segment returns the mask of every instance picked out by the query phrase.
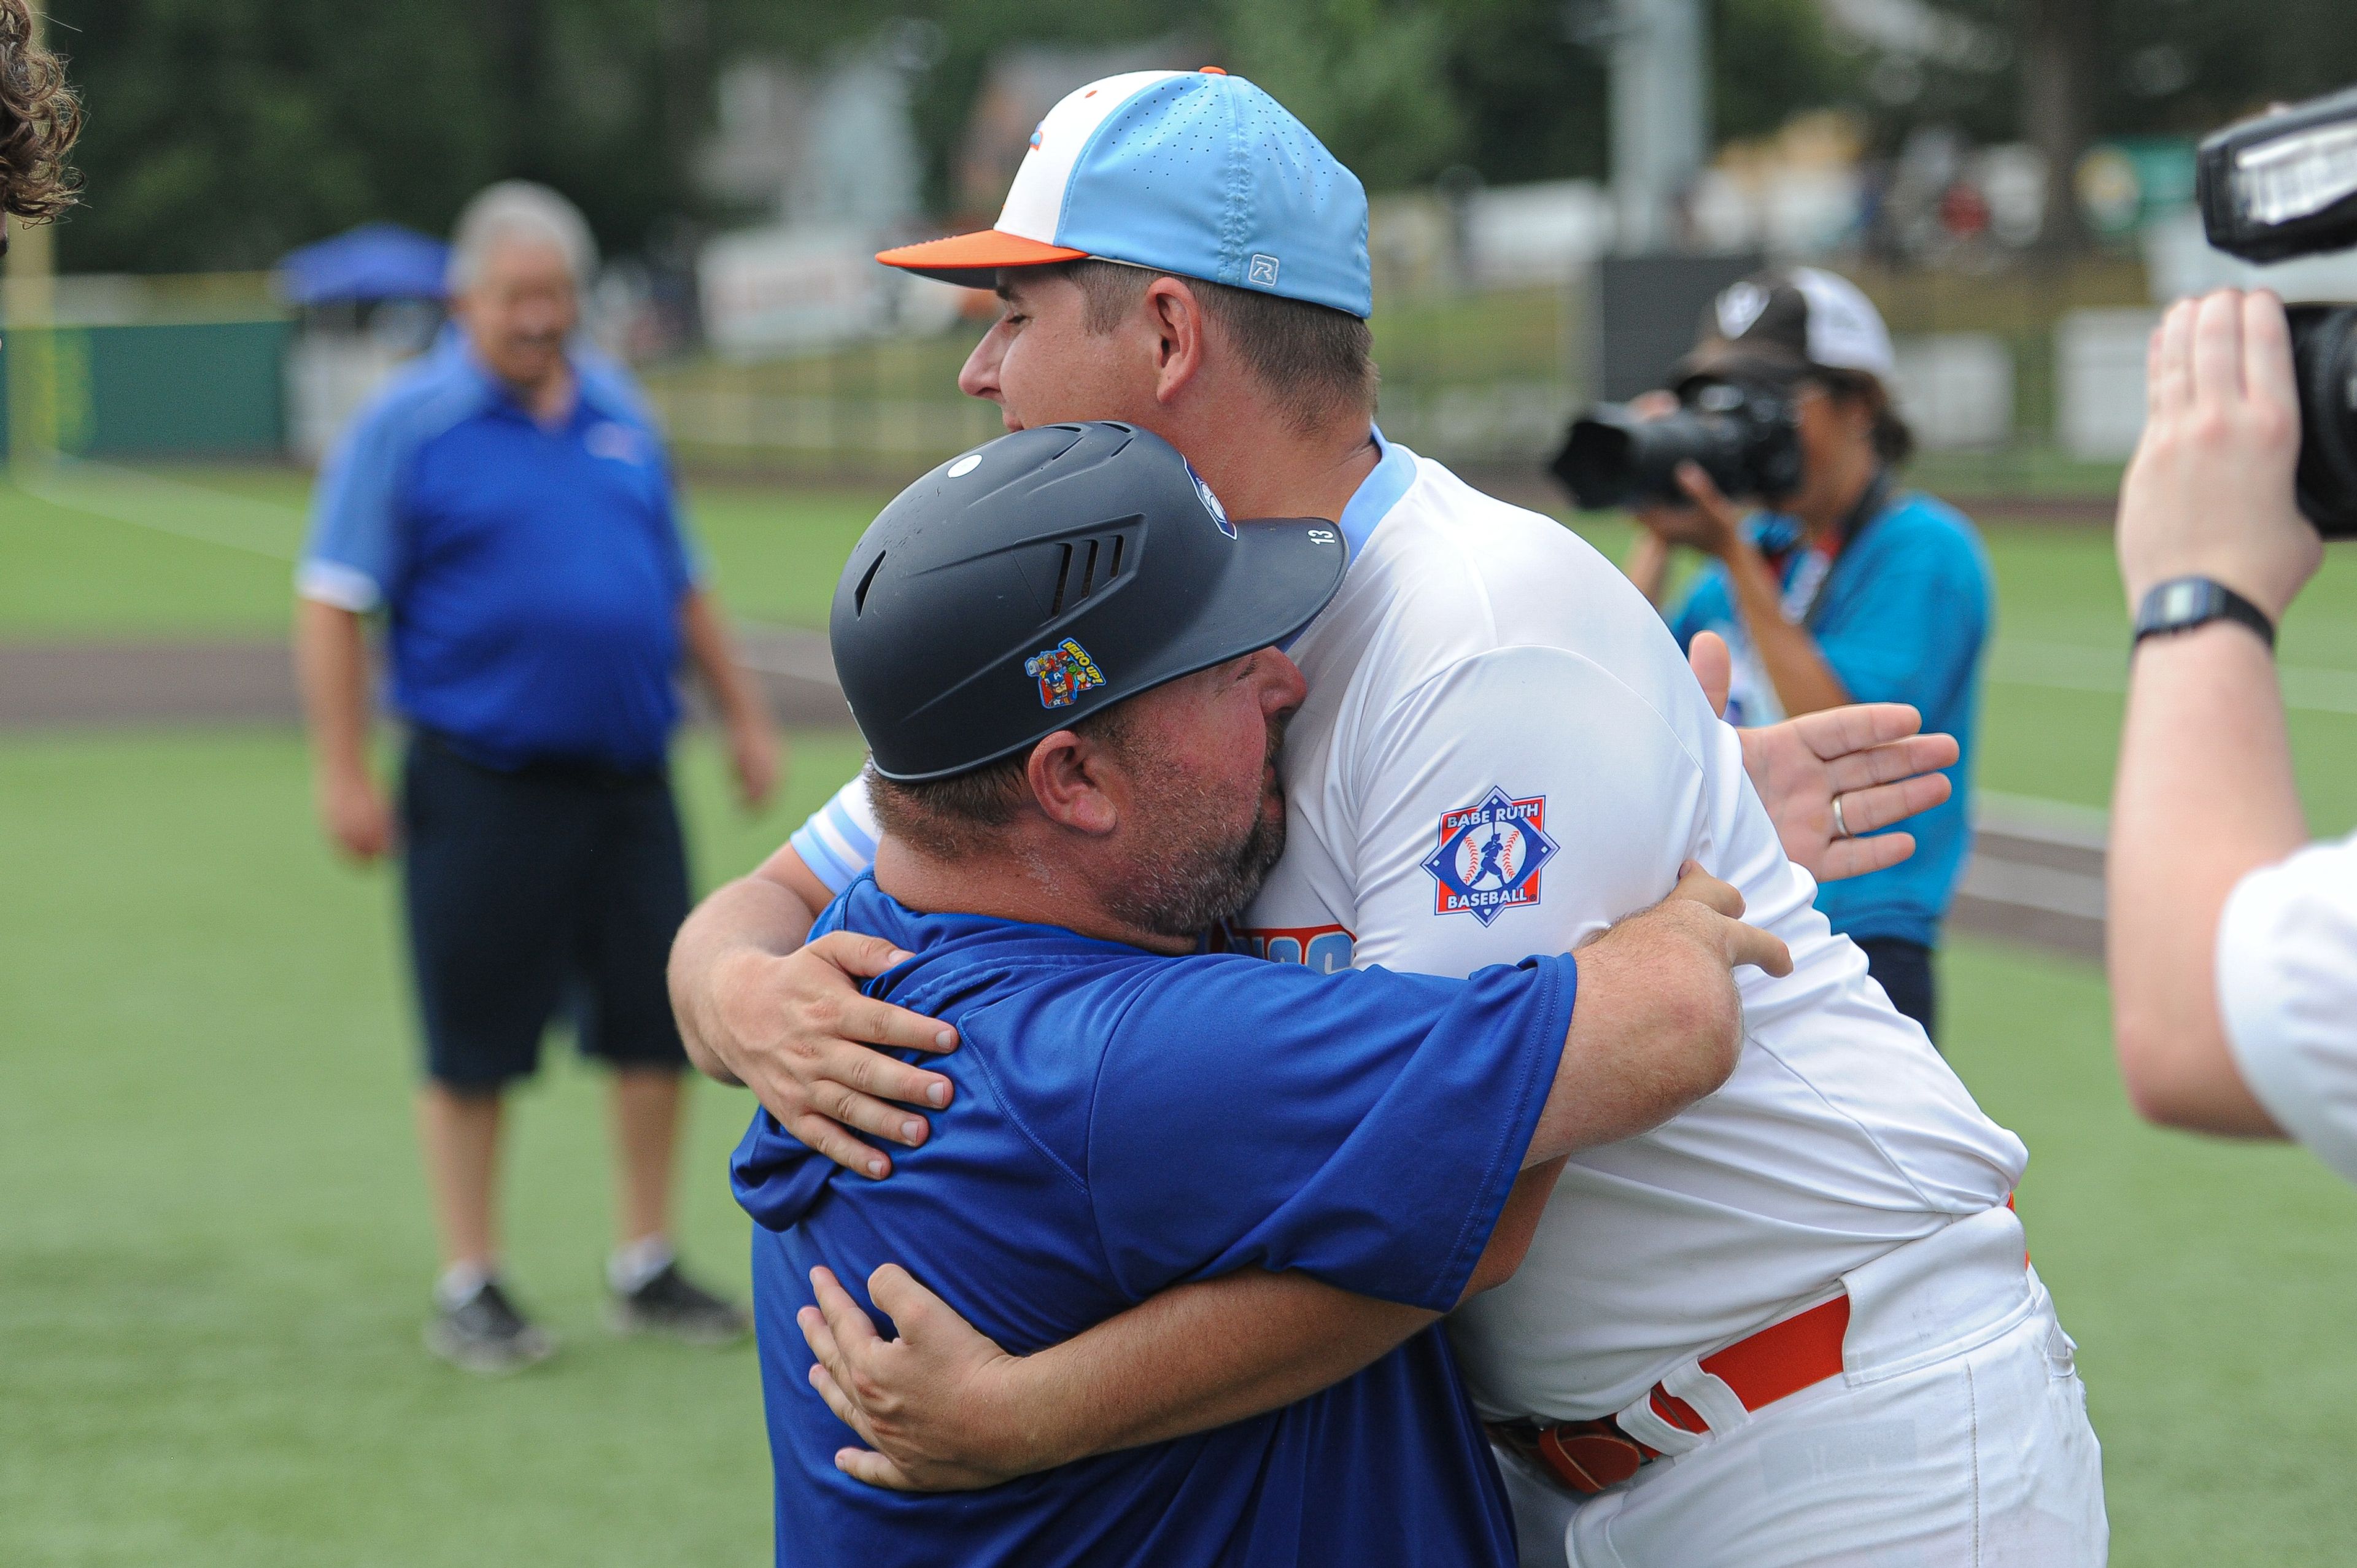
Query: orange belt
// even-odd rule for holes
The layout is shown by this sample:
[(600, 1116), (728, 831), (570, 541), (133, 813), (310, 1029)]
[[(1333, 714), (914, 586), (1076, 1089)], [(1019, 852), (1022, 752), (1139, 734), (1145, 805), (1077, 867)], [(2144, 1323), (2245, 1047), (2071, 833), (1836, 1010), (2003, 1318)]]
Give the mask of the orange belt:
[[(1749, 1412), (1841, 1373), (1851, 1304), (1846, 1294), (1763, 1329), (1698, 1361), (1700, 1369), (1723, 1381)], [(1528, 1420), (1489, 1423), (1490, 1434), (1505, 1446), (1537, 1462), (1566, 1487), (1582, 1494), (1594, 1494), (1628, 1479), (1645, 1463), (1661, 1456), (1660, 1451), (1623, 1432), (1614, 1418), (1547, 1423)], [(1648, 1394), (1652, 1411), (1671, 1426), (1697, 1434), (1708, 1433), (1708, 1425), (1691, 1405), (1657, 1382)], [(2015, 1209), (2014, 1195), (2007, 1194), (2004, 1206)]]
[[(1843, 1345), (1851, 1310), (1846, 1294), (1762, 1330), (1699, 1360), (1700, 1369), (1724, 1381), (1748, 1411), (1755, 1411), (1843, 1371)], [(1643, 1463), (1660, 1456), (1660, 1451), (1625, 1434), (1613, 1418), (1543, 1424), (1529, 1421), (1492, 1423), (1490, 1431), (1507, 1446), (1535, 1460), (1566, 1487), (1590, 1495), (1631, 1478)], [(1690, 1405), (1656, 1382), (1649, 1395), (1652, 1410), (1671, 1426), (1699, 1434), (1709, 1431), (1707, 1424)]]

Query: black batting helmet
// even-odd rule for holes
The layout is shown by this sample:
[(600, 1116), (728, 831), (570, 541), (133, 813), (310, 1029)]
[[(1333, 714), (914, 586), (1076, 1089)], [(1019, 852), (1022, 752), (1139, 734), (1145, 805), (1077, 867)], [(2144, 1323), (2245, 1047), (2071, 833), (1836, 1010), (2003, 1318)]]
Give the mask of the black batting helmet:
[(1338, 526), (1322, 519), (1232, 521), (1186, 460), (1159, 436), (1124, 423), (1093, 422), (1042, 426), (1011, 435), (942, 465), (908, 488), (878, 515), (853, 551), (832, 603), (830, 636), (837, 674), (880, 774), (904, 783), (949, 777), (1002, 758), (1091, 714), (1157, 685), (1287, 639), (1308, 624), (1339, 589), (1347, 558)]

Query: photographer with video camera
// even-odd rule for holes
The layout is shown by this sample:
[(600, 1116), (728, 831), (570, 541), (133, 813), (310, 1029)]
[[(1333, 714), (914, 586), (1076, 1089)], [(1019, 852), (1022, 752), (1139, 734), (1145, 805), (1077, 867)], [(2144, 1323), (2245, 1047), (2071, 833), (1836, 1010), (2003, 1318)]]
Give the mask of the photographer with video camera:
[[(2320, 564), (2324, 539), (2357, 535), (2357, 306), (2284, 306), (2272, 293), (2224, 290), (2173, 306), (2155, 333), (2149, 353), (2147, 424), (2123, 485), (2116, 543), (2136, 632), (2109, 847), (2107, 944), (2117, 1050), (2131, 1100), (2149, 1121), (2220, 1134), (2296, 1137), (2344, 1176), (2357, 1181), (2357, 838), (2311, 845), (2295, 781), (2273, 651), (2276, 624)], [(2233, 127), (2204, 143), (2199, 166), (2211, 242), (2251, 261), (2357, 245), (2357, 90)]]
[[(1986, 563), (1972, 523), (1950, 506), (1896, 487), (1893, 476), (1914, 445), (1886, 389), (1894, 364), (1888, 330), (1873, 305), (1849, 282), (1818, 269), (1798, 268), (1740, 281), (1719, 295), (1701, 345), (1673, 371), (1675, 388), (1581, 420), (1556, 467), (1583, 506), (1631, 505), (1642, 528), (1626, 569), (1647, 596), (1661, 605), (1673, 551), (1692, 546), (1712, 560), (1667, 615), (1682, 648), (1706, 631), (1723, 635), (1735, 653), (1729, 722), (1756, 725), (1856, 702), (1906, 702), (1920, 710), (1926, 731), (1953, 734), (1961, 747), (1950, 799), (1912, 823), (1918, 852), (1897, 866), (1820, 889), (1817, 903), (1835, 930), (1853, 939), (1894, 1004), (1933, 1035), (1936, 1002), (1931, 955), (1969, 842), (1968, 772), (1982, 655), (1994, 600)], [(1836, 822), (1837, 834), (1867, 832), (1878, 823)]]

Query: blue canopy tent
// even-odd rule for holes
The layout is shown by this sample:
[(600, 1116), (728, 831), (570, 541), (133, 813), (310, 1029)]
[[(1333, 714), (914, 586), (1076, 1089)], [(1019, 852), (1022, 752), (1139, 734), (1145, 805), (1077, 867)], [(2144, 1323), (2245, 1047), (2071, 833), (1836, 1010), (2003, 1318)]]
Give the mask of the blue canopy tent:
[(443, 322), (449, 247), (438, 240), (391, 222), (371, 222), (295, 251), (280, 260), (274, 279), (278, 294), (299, 311), (301, 328), (287, 350), (288, 444), (299, 456), (316, 463), (327, 452), (336, 436), (401, 362), (428, 347)]
[(445, 276), (450, 250), (443, 242), (391, 222), (373, 222), (298, 249), (281, 259), (276, 269), (277, 287), (291, 303), (305, 306), (402, 299), (441, 300), (445, 295)]

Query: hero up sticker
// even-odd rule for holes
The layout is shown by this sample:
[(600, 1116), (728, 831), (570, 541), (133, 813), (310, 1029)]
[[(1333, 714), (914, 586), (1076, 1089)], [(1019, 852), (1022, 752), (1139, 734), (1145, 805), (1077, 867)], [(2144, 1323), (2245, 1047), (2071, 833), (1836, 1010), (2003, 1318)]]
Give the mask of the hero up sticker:
[(1544, 832), (1544, 796), (1514, 800), (1494, 786), (1479, 803), (1443, 813), (1439, 822), (1437, 849), (1421, 864), (1437, 883), (1435, 914), (1470, 913), (1486, 928), (1508, 908), (1538, 904), (1541, 897), (1541, 871), (1559, 847)]
[(1028, 657), (1024, 663), (1024, 672), (1037, 680), (1042, 707), (1051, 709), (1072, 705), (1083, 692), (1105, 685), (1104, 676), (1087, 651), (1075, 639), (1066, 639), (1057, 645)]
[(1222, 532), (1232, 541), (1239, 538), (1237, 531), (1222, 503), (1207, 482), (1182, 458), (1188, 475), (1200, 500)]

